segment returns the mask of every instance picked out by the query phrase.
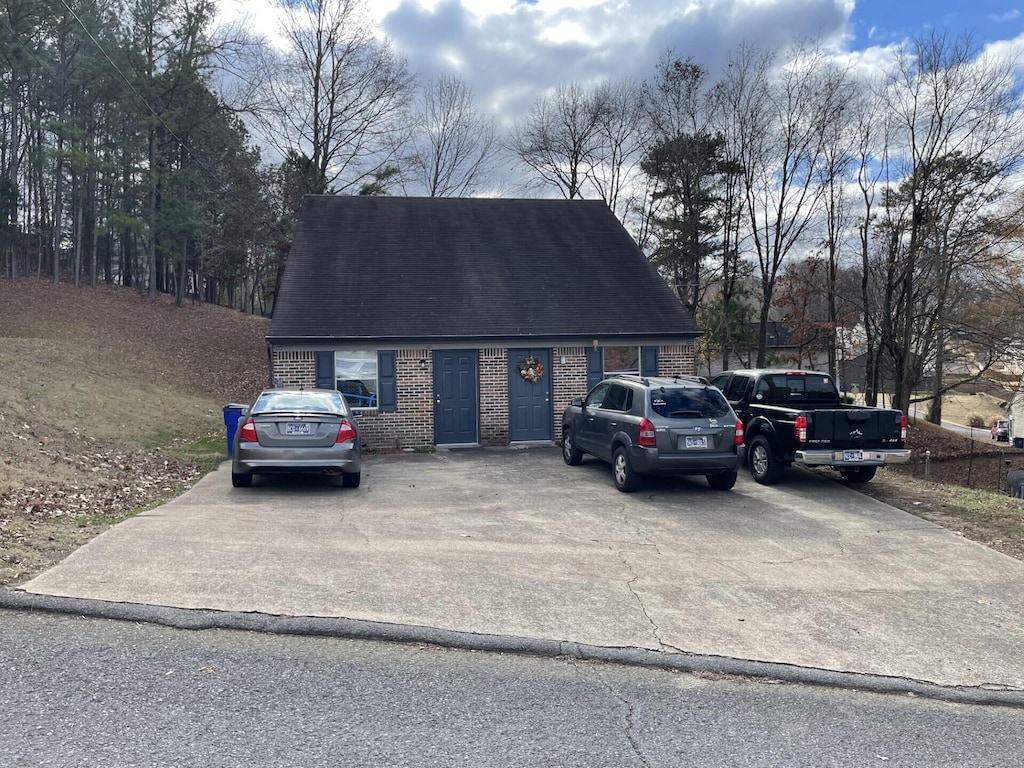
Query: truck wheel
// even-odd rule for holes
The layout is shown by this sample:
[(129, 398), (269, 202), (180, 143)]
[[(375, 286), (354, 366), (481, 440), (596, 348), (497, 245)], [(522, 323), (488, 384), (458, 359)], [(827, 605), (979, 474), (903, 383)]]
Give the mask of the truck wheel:
[(724, 471), (712, 474), (707, 474), (706, 479), (711, 489), (722, 491), (726, 491), (733, 488), (737, 480), (738, 473), (734, 470), (730, 471)]
[(563, 428), (563, 438), (562, 453), (564, 462), (568, 465), (573, 466), (579, 465), (582, 461), (583, 453), (575, 445), (572, 439), (571, 429)]
[(875, 475), (877, 467), (873, 466), (867, 466), (865, 467), (858, 467), (841, 470), (841, 474), (845, 482), (850, 483), (864, 483), (870, 481)]
[(762, 435), (754, 438), (748, 449), (749, 454), (749, 464), (752, 477), (758, 483), (768, 485), (777, 483), (781, 480), (784, 469), (782, 462), (775, 457), (767, 438)]
[(614, 452), (612, 459), (613, 480), (616, 488), (622, 492), (631, 492), (637, 487), (638, 481), (638, 476), (631, 466), (625, 447), (619, 446)]

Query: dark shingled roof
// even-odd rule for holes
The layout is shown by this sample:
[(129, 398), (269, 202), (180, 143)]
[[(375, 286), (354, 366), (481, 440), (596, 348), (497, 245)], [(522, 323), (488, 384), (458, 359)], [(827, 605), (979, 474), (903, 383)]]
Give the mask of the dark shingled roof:
[(596, 338), (639, 336), (690, 339), (701, 333), (689, 314), (606, 205), (599, 201), (307, 196), (281, 282), (269, 335), (272, 341), (312, 339), (495, 339), (521, 337)]

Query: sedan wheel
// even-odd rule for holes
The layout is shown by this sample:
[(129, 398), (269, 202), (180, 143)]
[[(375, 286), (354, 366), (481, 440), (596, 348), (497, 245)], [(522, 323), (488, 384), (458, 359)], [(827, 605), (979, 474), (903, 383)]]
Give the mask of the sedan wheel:
[(250, 487), (253, 481), (253, 477), (252, 473), (238, 473), (232, 472), (232, 483), (233, 487)]

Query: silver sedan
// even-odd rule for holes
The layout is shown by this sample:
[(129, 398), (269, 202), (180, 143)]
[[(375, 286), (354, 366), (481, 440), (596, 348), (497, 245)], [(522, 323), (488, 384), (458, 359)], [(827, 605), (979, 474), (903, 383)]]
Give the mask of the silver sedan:
[(325, 389), (269, 389), (263, 391), (252, 406), (243, 412), (236, 431), (232, 454), (232, 484), (236, 487), (249, 487), (255, 474), (294, 473), (312, 473), (339, 476), (344, 487), (359, 487), (361, 475), (361, 443), (355, 418), (341, 394), (337, 391)]

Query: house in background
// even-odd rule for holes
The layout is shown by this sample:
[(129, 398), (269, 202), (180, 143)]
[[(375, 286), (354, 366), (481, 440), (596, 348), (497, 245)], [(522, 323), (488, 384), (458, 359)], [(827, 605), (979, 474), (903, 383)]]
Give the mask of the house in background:
[(435, 445), (495, 445), (560, 439), (560, 415), (571, 398), (582, 395), (608, 371), (632, 370), (648, 375), (694, 374), (694, 344), (700, 333), (695, 321), (605, 204), (599, 201), (309, 196), (304, 200), (267, 339), (271, 379), (276, 385), (337, 387), (358, 410), (360, 427), (370, 449), (401, 448)]

